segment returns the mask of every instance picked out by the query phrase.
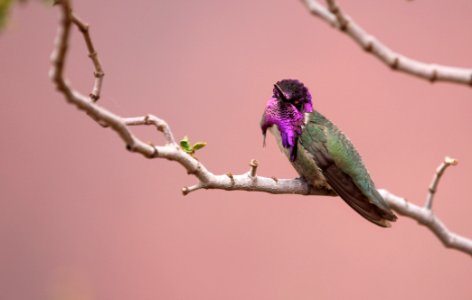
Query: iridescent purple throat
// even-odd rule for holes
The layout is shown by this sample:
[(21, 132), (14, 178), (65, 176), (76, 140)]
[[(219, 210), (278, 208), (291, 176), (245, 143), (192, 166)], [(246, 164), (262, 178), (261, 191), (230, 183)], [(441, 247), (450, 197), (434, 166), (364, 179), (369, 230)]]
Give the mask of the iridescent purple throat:
[[(304, 112), (298, 110), (295, 106), (290, 103), (281, 101), (274, 97), (268, 101), (261, 123), (261, 128), (265, 137), (268, 128), (274, 125), (277, 126), (281, 136), (281, 142), (283, 147), (289, 149), (290, 155), (290, 160), (294, 161), (296, 158), (298, 138), (302, 132), (302, 127), (304, 124)], [(311, 102), (309, 110), (311, 111)]]

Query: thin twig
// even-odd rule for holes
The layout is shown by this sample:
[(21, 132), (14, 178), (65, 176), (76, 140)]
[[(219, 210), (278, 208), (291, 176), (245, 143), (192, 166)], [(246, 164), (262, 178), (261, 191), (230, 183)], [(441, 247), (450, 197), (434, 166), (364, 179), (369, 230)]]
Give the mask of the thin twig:
[[(51, 78), (56, 87), (69, 103), (84, 111), (94, 120), (100, 124), (104, 124), (115, 131), (124, 142), (129, 151), (139, 153), (148, 159), (164, 158), (178, 163), (198, 179), (198, 183), (189, 187), (185, 187), (181, 190), (184, 195), (200, 189), (215, 189), (233, 191), (253, 191), (280, 194), (319, 195), (334, 196), (333, 192), (329, 190), (316, 189), (301, 179), (281, 179), (256, 176), (256, 164), (252, 164), (249, 172), (239, 175), (228, 174), (216, 175), (211, 172), (200, 162), (180, 148), (175, 139), (169, 126), (164, 120), (152, 115), (127, 118), (119, 116), (99, 105), (88, 97), (70, 87), (64, 77), (64, 66), (67, 54), (71, 25), (74, 19), (69, 0), (59, 0), (61, 15), (57, 37), (52, 57)], [(403, 199), (384, 190), (379, 190), (382, 194), (389, 206), (400, 214), (407, 216), (418, 221), (432, 230), (445, 245), (472, 255), (472, 241), (447, 230), (443, 223), (433, 215), (432, 211), (407, 202)], [(140, 125), (154, 125), (164, 136), (167, 142), (163, 147), (144, 142), (133, 134), (130, 127)]]
[(334, 0), (326, 0), (328, 7), (330, 12), (335, 15), (341, 31), (345, 31), (347, 29), (349, 21), (348, 23), (348, 21), (344, 16), (340, 8), (339, 8)]
[(303, 0), (303, 1), (312, 14), (318, 17), (327, 23), (333, 26), (341, 29), (341, 31), (347, 34), (365, 50), (371, 53), (392, 69), (396, 70), (428, 80), (432, 82), (441, 81), (453, 82), (468, 85), (472, 85), (472, 69), (453, 67), (442, 65), (424, 63), (407, 57), (394, 51), (366, 31), (361, 27), (350, 17), (341, 10), (334, 0), (327, 0), (328, 9), (316, 0)]
[(257, 160), (253, 159), (252, 159), (249, 164), (251, 168), (250, 167), (250, 171), (249, 173), (251, 177), (255, 177), (256, 175), (258, 164)]
[(430, 211), (432, 208), (433, 201), (436, 191), (437, 191), (437, 187), (442, 176), (446, 169), (450, 166), (454, 166), (458, 164), (457, 160), (450, 157), (445, 157), (444, 161), (441, 164), (437, 169), (428, 190), (428, 195), (425, 204), (425, 208), (429, 209)]
[(165, 121), (153, 115), (149, 114), (143, 117), (126, 118), (125, 120), (125, 124), (129, 126), (150, 125), (152, 125), (156, 127), (156, 129), (164, 134), (165, 138), (168, 143), (173, 145), (177, 145), (174, 138), (170, 128)]
[(96, 101), (100, 98), (101, 90), (104, 75), (103, 69), (99, 60), (98, 55), (93, 44), (89, 31), (89, 25), (80, 20), (80, 19), (72, 13), (72, 22), (77, 26), (79, 30), (82, 34), (84, 38), (89, 54), (88, 54), (93, 63), (95, 69), (94, 74), (95, 79), (94, 84), (92, 91), (89, 95), (92, 100)]

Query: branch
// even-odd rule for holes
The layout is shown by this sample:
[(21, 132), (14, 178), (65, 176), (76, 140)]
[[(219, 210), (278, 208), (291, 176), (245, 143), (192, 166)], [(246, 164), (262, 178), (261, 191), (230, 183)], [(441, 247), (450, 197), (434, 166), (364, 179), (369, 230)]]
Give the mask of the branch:
[(445, 247), (455, 249), (468, 254), (472, 256), (472, 240), (459, 235), (450, 231), (439, 218), (437, 218), (433, 212), (426, 207), (421, 207), (413, 204), (400, 197), (393, 194), (383, 189), (379, 189), (379, 192), (389, 205), (390, 207), (401, 215), (414, 219), (431, 230), (435, 234)]
[(438, 182), (439, 184), (440, 179), (445, 171), (450, 165), (454, 166), (458, 164), (458, 160), (449, 157), (445, 157), (445, 158), (441, 165), (437, 169), (430, 186), (429, 191), (425, 205), (427, 209), (431, 210), (432, 208), (433, 199), (437, 190)]
[(349, 36), (356, 42), (366, 51), (374, 55), (393, 70), (401, 71), (433, 82), (438, 81), (445, 81), (458, 83), (472, 86), (472, 69), (467, 69), (434, 64), (429, 64), (409, 58), (391, 49), (367, 32), (352, 19), (348, 15), (344, 14), (334, 0), (326, 0), (328, 9), (315, 0), (303, 0), (303, 1), (312, 14), (320, 18), (334, 27), (338, 28)]
[[(52, 59), (51, 78), (56, 87), (69, 103), (84, 111), (99, 124), (113, 129), (125, 143), (127, 149), (132, 152), (138, 153), (149, 159), (164, 158), (178, 163), (187, 170), (188, 174), (194, 175), (198, 180), (197, 184), (181, 189), (184, 195), (200, 189), (215, 189), (231, 191), (248, 191), (265, 192), (275, 194), (291, 194), (336, 196), (332, 191), (317, 189), (307, 183), (302, 179), (281, 179), (265, 177), (256, 175), (257, 167), (257, 161), (251, 160), (248, 172), (238, 175), (230, 174), (216, 175), (208, 170), (202, 163), (181, 149), (176, 141), (168, 124), (163, 120), (153, 115), (133, 117), (121, 117), (103, 107), (99, 106), (92, 97), (88, 97), (73, 89), (64, 78), (64, 68), (68, 47), (71, 25), (76, 25), (81, 31), (81, 23), (73, 14), (68, 0), (60, 0), (61, 17), (56, 41)], [(432, 230), (443, 242), (447, 246), (472, 255), (472, 241), (453, 233), (449, 232), (440, 220), (436, 218), (430, 209), (422, 208), (408, 202), (403, 199), (384, 190), (380, 190), (387, 203), (398, 213), (409, 217), (418, 221)], [(166, 145), (158, 146), (144, 142), (133, 134), (131, 130), (132, 126), (153, 126), (164, 135)], [(92, 45), (89, 50), (94, 48), (87, 29), (86, 43)], [(93, 62), (97, 70), (97, 62), (92, 58)]]
[(97, 101), (100, 97), (101, 90), (103, 78), (105, 74), (104, 73), (100, 62), (98, 58), (98, 54), (95, 49), (89, 33), (89, 25), (82, 22), (79, 18), (72, 14), (72, 22), (77, 26), (79, 30), (83, 35), (89, 54), (88, 54), (93, 63), (95, 69), (94, 74), (95, 79), (94, 84), (92, 91), (89, 95), (93, 101)]

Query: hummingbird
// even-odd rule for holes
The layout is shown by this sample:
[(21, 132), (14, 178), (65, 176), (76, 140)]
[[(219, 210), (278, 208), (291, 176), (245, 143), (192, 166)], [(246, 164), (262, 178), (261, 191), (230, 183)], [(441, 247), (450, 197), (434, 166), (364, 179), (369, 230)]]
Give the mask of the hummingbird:
[(265, 143), (266, 134), (268, 129), (275, 137), (280, 149), (284, 152), (299, 175), (309, 184), (318, 189), (323, 189), (339, 195), (346, 203), (367, 220), (382, 227), (390, 227), (390, 221), (394, 221), (398, 218), (391, 210), (377, 190), (360, 156), (349, 139), (329, 120), (321, 114), (313, 109), (311, 94), (301, 81), (293, 79), (284, 79), (275, 83), (272, 96), (268, 101), (260, 123)]

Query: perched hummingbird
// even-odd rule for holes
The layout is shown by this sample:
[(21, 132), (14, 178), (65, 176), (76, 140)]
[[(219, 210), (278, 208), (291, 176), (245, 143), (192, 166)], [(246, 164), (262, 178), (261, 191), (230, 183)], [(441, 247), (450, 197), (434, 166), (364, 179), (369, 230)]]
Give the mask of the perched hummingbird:
[(268, 101), (260, 124), (265, 141), (267, 128), (273, 133), (281, 150), (285, 153), (296, 170), (307, 182), (316, 188), (334, 191), (349, 205), (358, 213), (368, 220), (382, 227), (390, 227), (389, 221), (396, 221), (396, 217), (376, 189), (358, 153), (348, 138), (331, 122), (318, 112), (313, 110), (311, 96), (308, 90), (299, 80), (285, 79), (274, 84), (273, 95)]

